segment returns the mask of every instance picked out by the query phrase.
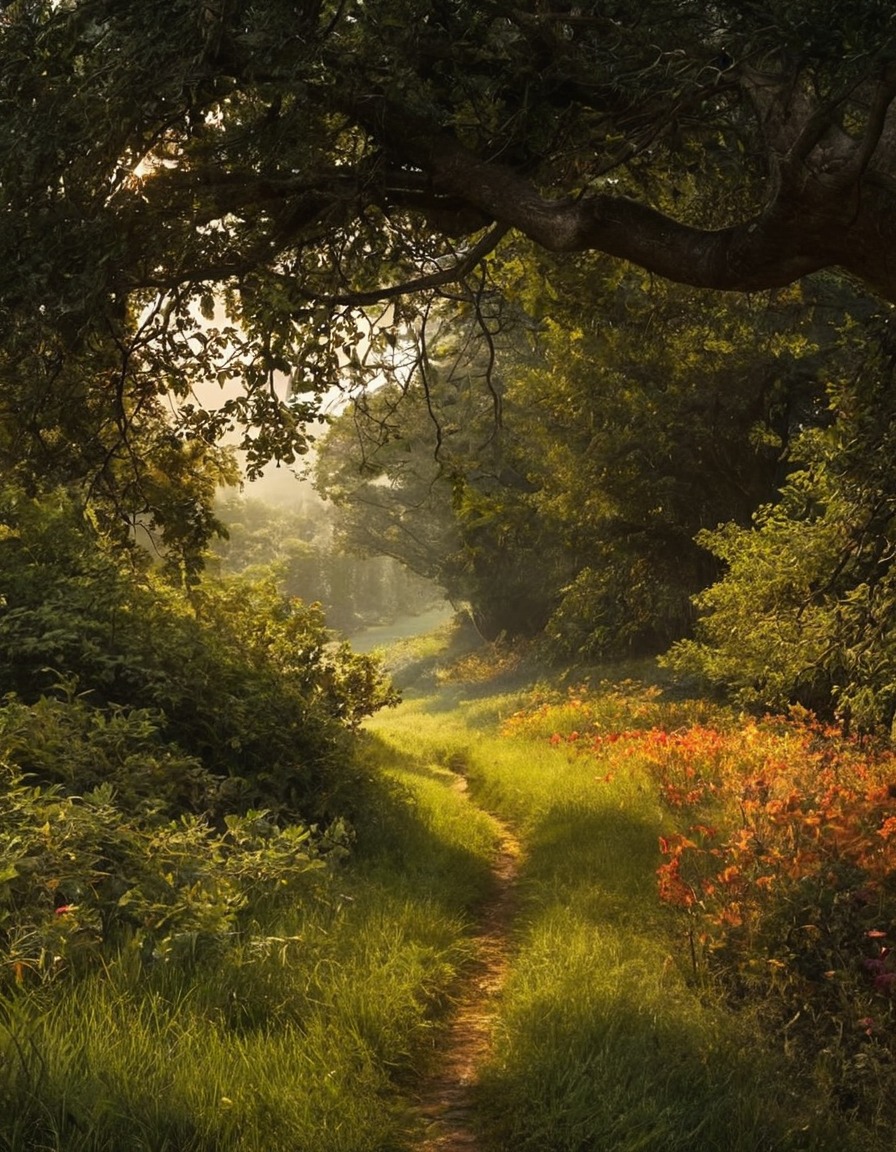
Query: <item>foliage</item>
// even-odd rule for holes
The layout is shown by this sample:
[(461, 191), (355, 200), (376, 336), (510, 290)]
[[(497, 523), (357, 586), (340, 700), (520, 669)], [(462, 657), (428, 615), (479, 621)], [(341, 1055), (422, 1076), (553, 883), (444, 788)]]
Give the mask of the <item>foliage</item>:
[(660, 896), (686, 911), (696, 959), (723, 981), (731, 995), (763, 1003), (769, 1030), (778, 1030), (791, 1053), (814, 1067), (820, 1087), (830, 1087), (842, 1108), (873, 1117), (883, 1070), (892, 1064), (893, 973), (891, 931), (894, 913), (893, 800), (893, 755), (864, 752), (811, 724), (782, 729), (750, 726), (732, 735), (709, 734), (715, 749), (706, 760), (707, 734), (682, 732), (669, 750), (646, 749), (644, 756), (655, 772), (680, 829), (659, 842), (665, 860), (658, 871)]
[(0, 983), (52, 980), (67, 970), (82, 971), (118, 947), (132, 948), (146, 960), (177, 960), (224, 948), (250, 902), (255, 909), (273, 894), (307, 894), (309, 873), (322, 866), (323, 852), (338, 845), (338, 829), (324, 839), (298, 824), (278, 829), (268, 813), (257, 811), (226, 815), (218, 832), (197, 812), (214, 806), (220, 783), (199, 762), (159, 739), (161, 719), (144, 712), (116, 710), (111, 715), (79, 699), (42, 699), (31, 708), (9, 697), (0, 711), (0, 750), (4, 776), (0, 790), (2, 882), (0, 901)]
[(651, 730), (661, 724), (673, 726), (707, 722), (720, 716), (719, 706), (703, 700), (668, 701), (660, 687), (650, 681), (630, 677), (617, 680), (600, 679), (595, 685), (588, 681), (567, 688), (565, 692), (546, 687), (532, 692), (523, 707), (504, 719), (501, 730), (504, 736), (520, 735), (533, 740), (548, 739), (554, 746), (562, 741), (574, 746), (580, 739), (618, 739), (619, 732)]
[(893, 357), (888, 323), (884, 317), (877, 325), (861, 329), (869, 348), (853, 374), (833, 377), (829, 386), (830, 414), (828, 426), (805, 429), (793, 449), (794, 468), (776, 504), (760, 509), (752, 530), (728, 525), (701, 540), (727, 564), (725, 576), (696, 600), (703, 613), (696, 641), (674, 647), (667, 662), (675, 668), (731, 690), (743, 703), (780, 709), (793, 700), (860, 730), (889, 731), (896, 711), (896, 676), (893, 653), (893, 556), (888, 542), (892, 534), (894, 492), (893, 459)]
[(771, 1147), (796, 1150), (886, 1149), (892, 1136), (892, 1066), (869, 1067), (865, 1108), (846, 1114), (835, 1091), (834, 1061), (819, 1055), (818, 1047), (788, 1048), (762, 997), (723, 995), (720, 976), (694, 978), (680, 909), (657, 898), (658, 837), (672, 838), (675, 816), (660, 798), (657, 762), (669, 763), (670, 780), (678, 785), (684, 763), (707, 775), (722, 756), (733, 771), (740, 751), (737, 717), (701, 700), (668, 699), (649, 681), (609, 680), (564, 691), (548, 682), (505, 709), (504, 739), (478, 747), (470, 769), (477, 797), (520, 827), (524, 850), (510, 974), (501, 994), (493, 1057), (486, 1067), (479, 1097), (489, 1136), (496, 1146), (564, 1150), (598, 1147), (628, 1152), (695, 1148), (719, 1150)]
[[(347, 547), (366, 555), (385, 555), (441, 586), (453, 604), (466, 606), (484, 637), (494, 639), (502, 633), (532, 635), (543, 624), (554, 589), (550, 571), (557, 559), (550, 543), (550, 527), (539, 522), (513, 424), (503, 414), (509, 340), (521, 336), (521, 319), (492, 299), (489, 325), (502, 333), (500, 340), (489, 332), (482, 313), (465, 302), (433, 312), (414, 337), (415, 356), (377, 362), (385, 383), (356, 393), (353, 404), (336, 418), (323, 442), (316, 475), (318, 490), (336, 505), (337, 538)], [(542, 558), (540, 569), (533, 569), (532, 557), (537, 551)]]
[[(790, 0), (763, 9), (652, 0), (631, 19), (610, 8), (585, 12), (537, 5), (405, 3), (218, 5), (22, 0), (0, 20), (0, 233), (2, 305), (0, 463), (32, 495), (58, 484), (79, 484), (107, 532), (148, 529), (185, 580), (196, 580), (203, 550), (220, 527), (210, 502), (217, 484), (235, 479), (233, 457), (215, 445), (238, 442), (249, 476), (274, 457), (292, 465), (309, 450), (325, 395), (375, 384), (385, 362), (400, 387), (408, 382), (407, 357), (446, 298), (476, 318), (485, 346), (468, 357), (462, 386), (432, 349), (434, 412), (422, 400), (378, 477), (405, 469), (407, 500), (379, 497), (367, 510), (379, 536), (450, 586), (453, 598), (473, 603), (484, 634), (538, 631), (553, 614), (552, 641), (565, 658), (661, 646), (690, 626), (689, 595), (717, 573), (715, 561), (692, 546), (693, 532), (730, 518), (741, 524), (768, 492), (781, 437), (770, 410), (788, 404), (801, 384), (794, 346), (819, 334), (773, 332), (799, 297), (761, 321), (756, 301), (726, 312), (690, 295), (639, 302), (645, 278), (587, 258), (566, 273), (539, 267), (521, 245), (622, 255), (713, 287), (776, 288), (822, 266), (860, 262), (866, 281), (887, 287), (889, 140), (880, 130), (891, 95), (880, 4), (835, 5), (820, 36)], [(517, 334), (542, 321), (540, 363), (491, 370), (513, 313)], [(601, 334), (572, 318), (593, 301), (612, 319)], [(492, 435), (487, 421), (515, 407), (529, 418)], [(808, 220), (801, 250), (778, 257)], [(771, 359), (762, 371), (750, 355), (758, 342)], [(439, 464), (423, 468), (435, 432)], [(644, 379), (629, 368), (645, 350)], [(581, 356), (576, 329), (590, 329)]]
[[(56, 486), (76, 487), (107, 535), (124, 543), (137, 532), (159, 554), (172, 574), (192, 582), (201, 569), (204, 549), (223, 529), (213, 507), (217, 488), (239, 482), (239, 470), (232, 448), (197, 437), (185, 438), (176, 428), (161, 378), (145, 367), (132, 382), (133, 362), (127, 349), (96, 347), (109, 339), (107, 333), (88, 342), (88, 349), (68, 354), (59, 342), (31, 329), (29, 324), (24, 332), (13, 331), (0, 353), (3, 400), (0, 404), (0, 462), (5, 476), (32, 496), (50, 493)], [(49, 309), (37, 306), (44, 326)]]
[[(691, 913), (657, 899), (658, 835), (672, 839), (700, 816), (674, 801), (679, 781), (736, 781), (740, 761), (750, 781), (760, 769), (795, 770), (808, 787), (826, 769), (859, 801), (878, 768), (859, 744), (836, 741), (816, 726), (777, 721), (740, 730), (735, 716), (703, 701), (667, 701), (648, 682), (607, 682), (566, 691), (548, 685), (496, 694), (460, 682), (371, 719), (355, 850), (340, 868), (298, 872), (280, 891), (276, 859), (231, 930), (148, 963), (134, 946), (108, 956), (101, 973), (72, 958), (66, 979), (36, 985), (28, 968), (0, 1002), (0, 1139), (14, 1152), (33, 1148), (35, 1140), (72, 1151), (134, 1143), (262, 1152), (314, 1145), (328, 1152), (395, 1149), (416, 1140), (404, 1103), (434, 1052), (459, 971), (471, 960), (469, 913), (486, 891), (496, 830), (480, 803), (513, 821), (526, 845), (516, 894), (512, 964), (498, 1004), (494, 1058), (485, 1069), (478, 1096), (485, 1133), (498, 1144), (569, 1152), (597, 1144), (617, 1152), (698, 1148), (745, 1152), (772, 1145), (786, 1152), (883, 1152), (892, 1142), (892, 1065), (888, 1036), (869, 1020), (826, 1051), (810, 1040), (807, 1011), (790, 1028), (773, 1028), (780, 989), (754, 1003), (756, 984), (735, 974), (724, 999), (722, 927), (695, 982), (682, 932)], [(871, 965), (855, 969), (866, 991), (891, 963), (873, 929), (885, 907), (862, 904), (849, 945)], [(265, 863), (251, 854), (273, 827), (245, 820), (236, 835), (252, 872)], [(829, 834), (807, 820), (799, 826), (809, 848)], [(737, 794), (729, 812), (735, 834), (742, 826)], [(147, 734), (146, 717), (121, 717)], [(97, 759), (109, 761), (107, 745), (97, 737)], [(469, 793), (456, 789), (458, 771), (467, 775)], [(504, 737), (494, 731), (500, 716), (510, 717)], [(724, 840), (724, 823), (716, 819), (715, 847)], [(718, 817), (722, 794), (706, 791)]]
[(603, 260), (581, 261), (574, 270), (520, 247), (493, 264), (493, 275), (516, 301), (465, 303), (432, 311), (419, 332), (416, 361), (378, 362), (385, 383), (357, 395), (354, 406), (335, 419), (322, 444), (317, 486), (334, 501), (339, 538), (368, 553), (385, 553), (440, 582), (455, 603), (467, 603), (484, 637), (544, 634), (543, 654), (569, 662), (658, 650), (690, 631), (695, 614), (689, 598), (718, 575), (719, 564), (694, 542), (694, 535), (729, 518), (745, 526), (759, 503), (772, 499), (783, 475), (789, 443), (799, 428), (824, 420), (822, 374), (847, 370), (862, 356), (858, 319), (846, 334), (830, 323), (831, 308), (862, 317), (868, 308), (842, 289), (781, 293), (772, 299), (722, 302), (683, 289), (650, 285), (637, 273), (619, 274)]
[(893, 799), (893, 750), (846, 740), (799, 709), (789, 718), (745, 723), (723, 709), (663, 701), (657, 691), (621, 684), (578, 689), (566, 699), (534, 703), (507, 721), (507, 735), (538, 737), (573, 765), (586, 764), (595, 790), (611, 789), (615, 780), (640, 780), (646, 772), (665, 812), (656, 877), (658, 897), (681, 916), (685, 964), (708, 992), (717, 989), (736, 1012), (746, 1015), (782, 1052), (797, 1074), (834, 1099), (837, 1108), (883, 1131), (887, 1123), (883, 1101), (892, 1067), (892, 924), (894, 916)]
[(882, 125), (892, 95), (890, 15), (885, 0), (829, 4), (819, 20), (813, 6), (782, 0), (766, 5), (649, 0), (633, 15), (614, 3), (582, 12), (567, 5), (438, 3), (433, 0), (199, 5), (103, 0), (21, 0), (5, 7), (0, 25), (0, 231), (2, 311), (0, 461), (34, 483), (81, 480), (104, 492), (124, 516), (151, 516), (160, 527), (203, 535), (203, 496), (181, 508), (165, 462), (175, 462), (198, 483), (220, 466), (209, 446), (227, 434), (239, 437), (251, 475), (273, 456), (291, 463), (308, 451), (324, 394), (340, 380), (368, 378), (367, 349), (395, 346), (440, 290), (457, 282), (461, 296), (480, 299), (489, 279), (480, 262), (515, 229), (551, 251), (602, 251), (711, 288), (777, 288), (821, 267), (845, 266), (872, 286), (889, 292), (891, 147)]
[[(516, 372), (505, 405), (526, 448), (526, 473), (535, 490), (533, 502), (569, 559), (569, 575), (557, 591), (554, 609), (545, 629), (547, 651), (565, 661), (581, 662), (658, 651), (691, 631), (695, 614), (688, 598), (711, 582), (718, 568), (693, 537), (727, 519), (746, 526), (757, 505), (774, 497), (795, 431), (820, 419), (824, 379), (843, 365), (853, 365), (862, 350), (829, 323), (830, 306), (862, 315), (863, 304), (842, 291), (790, 292), (751, 301), (719, 300), (681, 288), (649, 284), (637, 273), (619, 274), (604, 262), (583, 260), (574, 268), (540, 262), (544, 281), (525, 281), (534, 311), (550, 315), (538, 331), (539, 356)], [(584, 298), (601, 300), (604, 308), (594, 312), (577, 302)]]
[[(272, 584), (231, 581), (177, 590), (149, 570), (139, 551), (103, 537), (78, 503), (61, 490), (40, 501), (8, 487), (3, 491), (0, 573), (4, 595), (0, 619), (0, 668), (7, 693), (0, 711), (4, 783), (2, 963), (7, 975), (35, 971), (44, 979), (82, 955), (93, 959), (126, 939), (153, 956), (213, 945), (227, 937), (244, 907), (313, 867), (325, 841), (294, 821), (302, 817), (332, 819), (348, 812), (348, 785), (358, 777), (347, 735), (371, 711), (395, 699), (374, 661), (331, 646), (320, 610), (283, 598)], [(333, 844), (343, 836), (334, 825)]]
[(47, 501), (32, 501), (13, 491), (7, 493), (2, 512), (6, 535), (0, 542), (0, 566), (6, 599), (0, 617), (0, 665), (5, 685), (31, 704), (65, 678), (99, 705), (114, 704), (164, 713), (163, 734), (218, 777), (228, 777), (229, 794), (244, 805), (315, 814), (328, 810), (351, 756), (344, 736), (365, 714), (394, 700), (374, 658), (352, 654), (346, 646), (332, 646), (320, 608), (282, 597), (273, 581), (207, 581), (184, 594), (141, 566), (141, 556), (133, 549), (125, 555), (106, 547), (79, 510), (62, 492)]
[[(272, 582), (230, 580), (177, 589), (149, 569), (140, 551), (104, 537), (76, 500), (61, 490), (40, 501), (7, 486), (2, 498), (0, 672), (7, 692), (0, 711), (3, 895), (1, 963), (7, 977), (33, 972), (46, 979), (83, 958), (92, 962), (123, 942), (155, 958), (222, 945), (250, 902), (256, 912), (270, 893), (286, 891), (348, 835), (338, 819), (348, 814), (360, 775), (349, 735), (369, 712), (396, 700), (375, 660), (332, 645), (320, 610), (283, 597)], [(333, 825), (312, 837), (302, 818)]]

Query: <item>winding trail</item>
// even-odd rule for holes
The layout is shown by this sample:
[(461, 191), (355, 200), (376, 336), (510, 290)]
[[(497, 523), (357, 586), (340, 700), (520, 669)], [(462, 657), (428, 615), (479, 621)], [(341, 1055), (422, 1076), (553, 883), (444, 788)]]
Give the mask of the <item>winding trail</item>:
[[(458, 989), (455, 1011), (430, 1072), (418, 1089), (416, 1111), (425, 1126), (424, 1138), (417, 1146), (418, 1152), (475, 1152), (479, 1145), (473, 1126), (473, 1093), (478, 1071), (489, 1051), (497, 996), (503, 984), (508, 966), (509, 930), (516, 904), (516, 886), (521, 850), (519, 841), (504, 823), (490, 813), (498, 829), (500, 846), (493, 865), (494, 889), (480, 910), (478, 930), (474, 937), (475, 959)], [(467, 789), (467, 780), (459, 774), (453, 786), (464, 793)]]

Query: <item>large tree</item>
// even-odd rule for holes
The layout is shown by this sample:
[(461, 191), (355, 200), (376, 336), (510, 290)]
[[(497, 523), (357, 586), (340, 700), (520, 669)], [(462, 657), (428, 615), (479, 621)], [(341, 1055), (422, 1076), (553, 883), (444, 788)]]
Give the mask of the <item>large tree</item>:
[[(185, 433), (209, 437), (238, 422), (259, 424), (250, 467), (273, 452), (286, 457), (305, 446), (303, 421), (358, 347), (363, 306), (395, 305), (408, 293), (468, 282), (474, 267), (513, 229), (555, 252), (601, 251), (695, 286), (746, 291), (779, 286), (822, 268), (838, 267), (896, 301), (896, 30), (891, 0), (720, 0), (609, 0), (583, 5), (543, 0), (163, 0), (14, 0), (0, 14), (0, 364), (13, 427), (23, 414), (37, 424), (49, 404), (62, 440), (72, 411), (59, 401), (75, 388), (106, 396), (120, 426), (162, 389), (179, 397)], [(217, 376), (244, 384), (211, 416), (187, 398), (195, 382)], [(279, 371), (292, 374), (292, 403), (275, 387)]]
[(862, 351), (870, 321), (868, 302), (832, 278), (779, 291), (771, 298), (714, 295), (659, 281), (600, 257), (550, 262), (519, 243), (493, 262), (492, 275), (505, 296), (479, 305), (443, 302), (418, 329), (416, 347), (380, 360), (373, 389), (361, 392), (333, 423), (321, 447), (317, 475), (321, 491), (334, 501), (338, 539), (363, 552), (389, 555), (440, 583), (452, 600), (466, 602), (484, 635), (537, 633), (546, 627), (553, 651), (564, 657), (587, 658), (662, 648), (689, 631), (695, 614), (689, 598), (719, 576), (719, 566), (693, 538), (729, 519), (745, 528), (757, 506), (773, 500), (786, 475), (788, 444), (802, 428), (828, 423), (825, 382), (868, 361)]

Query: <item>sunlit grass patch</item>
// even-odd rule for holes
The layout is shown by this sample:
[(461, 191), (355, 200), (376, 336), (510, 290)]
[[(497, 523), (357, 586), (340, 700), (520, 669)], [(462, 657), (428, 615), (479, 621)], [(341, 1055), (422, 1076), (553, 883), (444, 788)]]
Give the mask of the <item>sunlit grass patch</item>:
[(225, 1147), (256, 1152), (312, 1147), (338, 1150), (377, 1149), (394, 1137), (397, 1116), (382, 1104), (389, 1082), (358, 1029), (341, 1028), (339, 1017), (312, 1016), (306, 1024), (275, 1025), (251, 1031), (233, 1030), (223, 1018), (210, 1018), (190, 996), (172, 1001), (144, 992), (91, 982), (82, 988), (77, 1003), (63, 1003), (33, 1024), (30, 1048), (39, 1064), (37, 1090), (22, 1110), (30, 1114), (31, 1132), (21, 1148), (108, 1149), (200, 1149)]
[(481, 1086), (482, 1107), (498, 1145), (542, 1152), (594, 1148), (618, 1151), (681, 1149), (751, 1152), (764, 1147), (814, 1147), (798, 1129), (804, 1127), (806, 1107), (776, 1081), (773, 1062), (763, 1062), (743, 1032), (686, 988), (653, 932), (613, 931), (604, 915), (598, 923), (579, 908), (556, 908), (541, 913), (520, 949), (513, 979), (507, 989), (496, 1053)]
[(369, 650), (383, 662), (385, 668), (401, 691), (413, 691), (423, 687), (425, 691), (431, 689), (441, 677), (443, 670), (458, 659), (462, 660), (482, 645), (480, 639), (468, 621), (462, 615), (456, 615), (428, 631), (410, 636), (390, 636)]
[(519, 734), (532, 738), (555, 736), (583, 738), (645, 730), (658, 726), (671, 730), (696, 724), (715, 723), (729, 725), (735, 720), (730, 710), (698, 698), (669, 699), (662, 688), (653, 682), (627, 678), (623, 679), (601, 679), (594, 683), (586, 682), (561, 689), (549, 684), (536, 686), (520, 708), (505, 720), (503, 731), (505, 735)]
[(438, 1018), (457, 971), (467, 955), (458, 923), (448, 923), (443, 909), (367, 889), (356, 891), (356, 902), (322, 922), (284, 925), (283, 935), (247, 946), (220, 971), (197, 973), (179, 989), (174, 974), (160, 980), (92, 979), (81, 983), (75, 995), (57, 1000), (50, 1010), (23, 1015), (4, 1080), (5, 1116), (22, 1127), (18, 1136), (4, 1131), (4, 1147), (79, 1149), (242, 1149), (258, 1152), (312, 1148), (340, 1152), (394, 1148), (406, 1124), (396, 1085), (427, 1057)]
[(404, 636), (391, 636), (377, 643), (370, 651), (380, 656), (390, 668), (397, 668), (444, 655), (456, 641), (458, 630), (457, 621), (453, 618), (427, 632)]
[(12, 1152), (176, 1149), (180, 1152), (296, 1152), (394, 1152), (405, 1145), (410, 1122), (403, 1091), (429, 1060), (459, 973), (469, 960), (472, 909), (489, 884), (496, 829), (456, 788), (443, 756), (425, 757), (372, 737), (367, 745), (367, 785), (358, 793), (355, 843), (348, 861), (332, 863), (311, 891), (267, 900), (255, 923), (247, 918), (213, 956), (177, 965), (127, 947), (92, 976), (20, 994), (0, 1022), (0, 1146)]
[[(525, 842), (514, 958), (502, 1001), (495, 1051), (479, 1093), (486, 1127), (496, 1147), (548, 1152), (599, 1148), (603, 1152), (667, 1152), (670, 1148), (746, 1152), (761, 1148), (798, 1150), (883, 1149), (887, 1143), (821, 1093), (816, 1069), (789, 1063), (777, 1037), (761, 1033), (762, 1005), (746, 999), (734, 1008), (694, 971), (687, 935), (676, 911), (661, 904), (657, 890), (658, 844), (669, 817), (667, 790), (643, 755), (668, 756), (688, 780), (684, 756), (689, 754), (705, 777), (731, 769), (731, 757), (720, 733), (738, 730), (733, 716), (678, 702), (668, 707), (654, 693), (636, 688), (627, 707), (625, 687), (613, 686), (608, 704), (596, 693), (533, 700), (505, 725), (505, 751), (478, 757), (473, 774), (477, 797), (517, 822)], [(703, 727), (712, 717), (719, 728)]]
[(532, 646), (521, 640), (510, 642), (500, 641), (485, 643), (448, 661), (438, 672), (437, 677), (441, 683), (491, 684), (526, 672)]

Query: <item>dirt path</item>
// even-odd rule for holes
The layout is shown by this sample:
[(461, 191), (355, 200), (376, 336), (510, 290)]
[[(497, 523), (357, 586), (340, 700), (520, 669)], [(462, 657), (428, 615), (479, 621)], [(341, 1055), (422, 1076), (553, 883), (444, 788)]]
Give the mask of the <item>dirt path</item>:
[[(520, 843), (508, 828), (499, 821), (500, 848), (493, 867), (495, 883), (493, 894), (481, 910), (478, 931), (474, 939), (476, 959), (459, 989), (455, 1012), (430, 1075), (421, 1086), (418, 1095), (417, 1111), (426, 1126), (424, 1138), (418, 1146), (419, 1152), (475, 1152), (478, 1146), (472, 1123), (473, 1106), (472, 1097), (478, 1069), (489, 1051), (496, 996), (503, 984), (508, 962), (508, 932), (515, 905), (515, 883), (519, 868)], [(459, 775), (455, 788), (466, 791), (466, 780)]]

